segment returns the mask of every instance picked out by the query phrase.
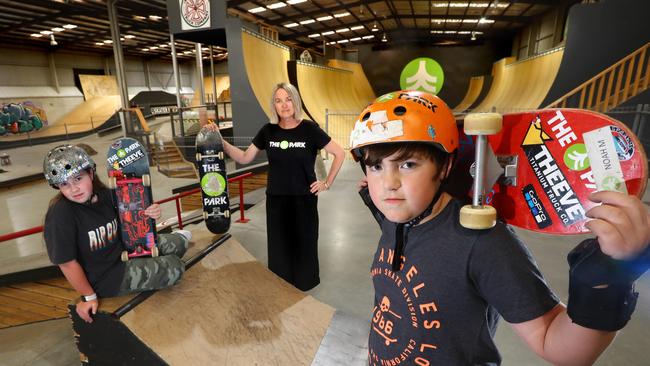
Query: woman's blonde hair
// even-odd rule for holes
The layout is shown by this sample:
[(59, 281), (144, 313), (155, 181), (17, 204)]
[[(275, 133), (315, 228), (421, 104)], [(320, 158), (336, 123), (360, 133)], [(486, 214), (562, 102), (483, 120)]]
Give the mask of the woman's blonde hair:
[(275, 98), (276, 92), (280, 89), (284, 89), (289, 95), (293, 103), (294, 111), (294, 118), (299, 121), (301, 121), (303, 112), (301, 99), (298, 91), (295, 86), (289, 83), (283, 82), (275, 85), (272, 91), (270, 103), (270, 112), (271, 110), (270, 123), (273, 124), (279, 124), (279, 117), (276, 110), (275, 103)]

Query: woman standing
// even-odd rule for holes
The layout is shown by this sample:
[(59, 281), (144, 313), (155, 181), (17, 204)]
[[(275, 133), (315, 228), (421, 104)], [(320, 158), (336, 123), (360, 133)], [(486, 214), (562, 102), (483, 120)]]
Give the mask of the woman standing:
[[(279, 83), (274, 87), (271, 102), (271, 108), (274, 112), (269, 123), (262, 127), (246, 150), (242, 150), (224, 141), (224, 150), (232, 159), (241, 164), (246, 164), (252, 161), (260, 150), (266, 150), (269, 163), (267, 189), (266, 212), (267, 216), (268, 266), (273, 272), (304, 292), (319, 284), (318, 242), (318, 226), (317, 195), (321, 192), (328, 190), (333, 183), (344, 160), (344, 150), (313, 121), (302, 119), (302, 104), (297, 89), (289, 83)], [(325, 182), (317, 180), (314, 168), (316, 154), (319, 149), (324, 149), (335, 156)]]

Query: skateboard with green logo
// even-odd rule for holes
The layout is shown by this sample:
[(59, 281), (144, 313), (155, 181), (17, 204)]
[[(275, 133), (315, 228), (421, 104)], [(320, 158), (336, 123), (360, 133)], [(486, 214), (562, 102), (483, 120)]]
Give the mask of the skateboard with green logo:
[(228, 185), (225, 164), (222, 137), (216, 125), (211, 123), (203, 127), (198, 134), (196, 140), (196, 163), (199, 170), (200, 182), (202, 196), (203, 216), (207, 227), (211, 232), (220, 234), (227, 232), (230, 226), (230, 207), (228, 193)]
[(156, 225), (154, 219), (148, 217), (143, 211), (153, 203), (152, 195), (148, 156), (143, 146), (137, 140), (130, 138), (120, 138), (112, 143), (108, 150), (107, 155), (108, 186), (112, 190), (114, 204), (118, 212), (118, 218), (120, 222), (120, 232), (123, 243), (126, 249), (122, 254), (121, 259), (128, 262), (129, 258), (144, 256), (158, 256)]
[(447, 191), (471, 203), (461, 209), (461, 224), (467, 228), (479, 229), (491, 227), (497, 216), (507, 224), (534, 231), (552, 234), (587, 234), (585, 212), (597, 204), (587, 199), (591, 192), (603, 190), (614, 190), (641, 197), (645, 190), (648, 177), (648, 161), (641, 143), (626, 125), (603, 114), (579, 109), (550, 109), (501, 115), (493, 113), (468, 114), (459, 128), (460, 132), (459, 150), (456, 164), (450, 175)]

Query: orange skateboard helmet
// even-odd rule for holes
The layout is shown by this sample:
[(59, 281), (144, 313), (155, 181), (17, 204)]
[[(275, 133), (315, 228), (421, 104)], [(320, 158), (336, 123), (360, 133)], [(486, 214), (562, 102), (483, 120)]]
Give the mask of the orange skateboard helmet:
[(382, 143), (403, 142), (430, 142), (436, 147), (448, 153), (454, 153), (458, 147), (459, 134), (455, 119), (449, 107), (438, 97), (425, 92), (415, 91), (396, 91), (381, 96), (364, 109), (356, 122), (350, 137), (351, 153), (357, 162), (362, 156), (361, 147)]

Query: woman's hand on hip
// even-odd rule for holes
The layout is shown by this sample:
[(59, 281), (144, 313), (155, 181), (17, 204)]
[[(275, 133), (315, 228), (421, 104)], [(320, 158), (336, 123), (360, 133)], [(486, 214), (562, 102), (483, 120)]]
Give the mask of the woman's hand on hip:
[(310, 192), (316, 195), (317, 195), (321, 192), (325, 191), (329, 189), (329, 185), (324, 181), (319, 181), (317, 180), (310, 185)]

